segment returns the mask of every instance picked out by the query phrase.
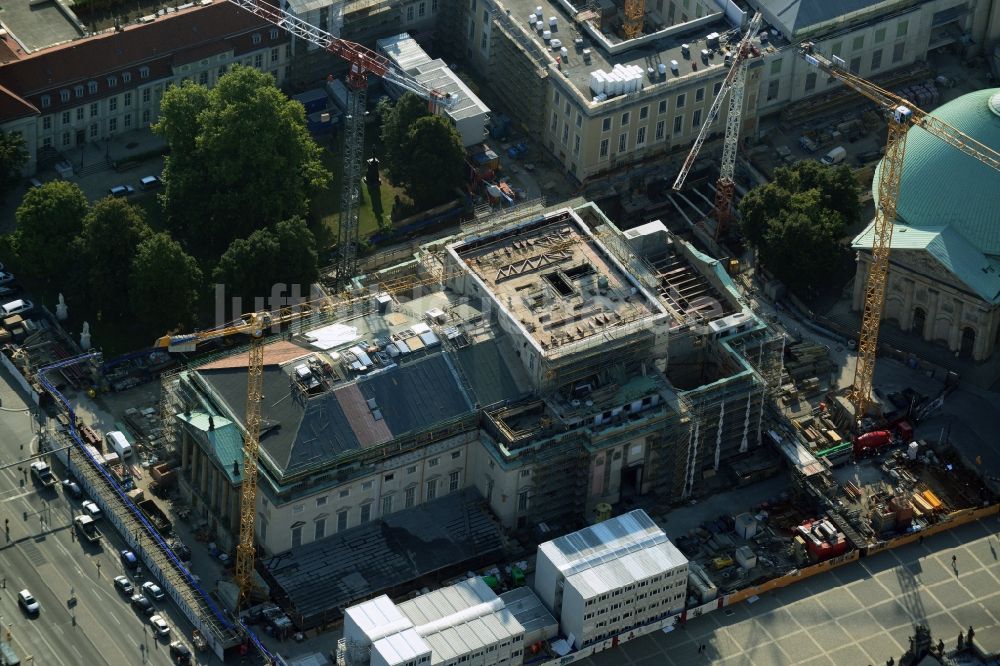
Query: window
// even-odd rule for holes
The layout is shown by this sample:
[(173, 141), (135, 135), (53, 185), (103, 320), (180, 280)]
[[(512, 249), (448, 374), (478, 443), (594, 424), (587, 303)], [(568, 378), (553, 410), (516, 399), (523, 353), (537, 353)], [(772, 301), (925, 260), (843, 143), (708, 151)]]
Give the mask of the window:
[(337, 530), (338, 532), (342, 531), (346, 529), (348, 525), (348, 510), (345, 509), (337, 513)]
[(68, 132), (64, 132), (62, 136), (62, 145), (65, 146), (69, 146), (70, 144), (70, 133)]
[(481, 36), (480, 49), (485, 51), (487, 48), (487, 34), (484, 32)]
[(297, 524), (291, 528), (291, 545), (293, 548), (296, 547), (301, 546), (302, 540), (302, 528), (301, 524)]
[(605, 138), (601, 140), (599, 154), (601, 158), (607, 158), (609, 150), (609, 140)]
[(414, 506), (415, 502), (415, 494), (416, 486), (411, 486), (405, 490), (404, 501), (404, 508), (410, 508)]
[(894, 45), (893, 51), (892, 62), (897, 63), (903, 59), (905, 50), (905, 42), (900, 42)]
[(279, 59), (279, 49), (275, 47), (271, 49), (270, 59), (271, 63), (276, 63)]
[(117, 119), (112, 117), (109, 121), (109, 128), (108, 128), (110, 132), (113, 132), (117, 130)]
[(98, 89), (98, 85), (96, 81), (89, 81), (87, 85), (89, 95), (90, 94), (95, 94)]
[(643, 146), (646, 142), (646, 129), (648, 129), (645, 126), (638, 128), (637, 133), (636, 146), (638, 147)]
[(361, 511), (360, 524), (365, 524), (371, 521), (371, 511), (372, 503), (366, 503), (361, 506)]
[(223, 65), (218, 68), (217, 73), (217, 78), (222, 78), (220, 77), (224, 76), (227, 71), (227, 65)]
[(881, 67), (882, 54), (883, 53), (882, 49), (877, 49), (872, 52), (871, 69), (873, 72)]
[(44, 108), (48, 108), (51, 104), (51, 96), (47, 95), (43, 95), (41, 98), (41, 106)]
[(316, 506), (319, 507), (324, 506), (327, 504), (328, 500), (328, 496), (321, 496), (323, 497), (316, 498)]
[(110, 88), (113, 88), (117, 86), (117, 77), (113, 76), (109, 76), (108, 78), (107, 76), (107, 83)]
[(462, 451), (459, 450), (451, 452), (451, 457), (453, 460), (458, 459), (461, 457), (461, 452)]
[(766, 99), (769, 101), (778, 98), (780, 80), (775, 80), (770, 82), (769, 83), (768, 88), (767, 95)]
[(70, 98), (70, 94), (69, 91), (64, 89), (60, 91), (60, 99), (62, 103), (68, 102)]
[(674, 120), (673, 129), (673, 134), (675, 135), (680, 134), (682, 130), (683, 116), (675, 116)]
[(144, 66), (139, 69), (141, 79), (147, 79), (149, 76), (150, 71), (148, 67)]
[(667, 100), (661, 100), (658, 104), (658, 114), (662, 114), (666, 113), (667, 109)]
[(644, 120), (648, 118), (649, 112), (649, 106), (644, 106), (640, 108), (639, 115), (639, 120)]
[(126, 107), (131, 106), (132, 92), (128, 92), (124, 94), (124, 100), (123, 105)]
[(618, 152), (621, 153), (626, 151), (627, 147), (627, 143), (628, 133), (621, 133), (619, 137)]
[(713, 98), (718, 96), (720, 90), (722, 85), (722, 82), (716, 82), (713, 87)]
[(626, 112), (622, 114), (621, 119), (621, 126), (624, 127), (628, 125), (630, 120), (630, 112)]
[(574, 146), (573, 151), (574, 155), (579, 155), (580, 151), (581, 143), (581, 139), (579, 135), (574, 135)]
[(78, 85), (74, 87), (74, 92), (76, 97), (79, 98), (83, 96), (84, 88), (82, 85)]
[(901, 38), (907, 36), (908, 24), (908, 20), (902, 20), (897, 24), (896, 35), (897, 38)]
[(562, 145), (567, 145), (569, 133), (569, 128), (568, 124), (563, 126), (562, 138), (561, 139)]
[(125, 128), (130, 128), (131, 126), (132, 113), (128, 113), (124, 115), (124, 119), (123, 124)]
[(411, 4), (411, 6), (407, 7), (407, 21), (413, 21), (414, 19), (414, 8)]
[(851, 73), (855, 74), (859, 74), (860, 70), (861, 58), (862, 57), (858, 56), (851, 59), (850, 65), (850, 69)]
[(852, 46), (852, 51), (856, 52), (864, 48), (864, 35), (859, 35), (861, 36), (857, 36), (853, 39)]
[(131, 73), (129, 72), (123, 72), (122, 75), (122, 79), (124, 83), (129, 83), (131, 80)]
[(680, 109), (684, 108), (686, 101), (686, 94), (679, 94), (675, 106), (676, 109)]
[(99, 109), (98, 107), (98, 103), (92, 103), (90, 106), (90, 117), (96, 117), (98, 114)]
[(254, 33), (252, 36), (252, 43), (255, 44), (259, 44), (262, 40), (262, 36), (258, 33)]
[(301, 513), (304, 509), (304, 505), (300, 504), (292, 506), (292, 510), (293, 514), (297, 514)]
[(438, 0), (432, 0), (431, 11), (433, 12), (437, 12), (438, 8)]
[(417, 472), (417, 466), (413, 465), (414, 466), (409, 466), (406, 471), (407, 474), (413, 474)]
[(201, 71), (199, 74), (198, 81), (199, 85), (206, 86), (208, 85), (208, 75), (207, 71)]
[(661, 120), (657, 122), (655, 129), (655, 136), (654, 140), (659, 141), (663, 140), (664, 136), (665, 128), (665, 121)]
[(385, 482), (389, 482), (394, 480), (394, 473), (389, 473), (384, 476), (384, 480)]
[(437, 479), (431, 479), (426, 482), (426, 489), (425, 498), (427, 501), (432, 500), (436, 498), (437, 486)]
[(554, 105), (557, 109), (558, 108), (561, 102), (561, 94), (558, 90), (554, 92)]
[(392, 513), (393, 496), (389, 495), (382, 498), (382, 509), (381, 514), (383, 517), (387, 516)]
[(319, 518), (314, 523), (314, 539), (317, 540), (324, 538), (325, 534), (325, 528), (326, 518)]
[(365, 481), (362, 485), (362, 491), (368, 491), (372, 490), (373, 486), (373, 481)]
[(806, 74), (805, 83), (805, 91), (810, 91), (814, 90), (816, 86), (817, 76), (816, 72), (810, 72)]
[(254, 57), (254, 68), (261, 69), (263, 65), (263, 54), (258, 53)]
[(843, 41), (838, 41), (833, 44), (831, 50), (831, 54), (834, 56), (839, 56), (842, 54), (843, 46)]
[(700, 127), (702, 115), (702, 111), (699, 109), (694, 111), (693, 115), (692, 124), (692, 128), (696, 128)]
[(112, 97), (108, 99), (109, 105), (109, 111), (116, 111), (117, 109), (117, 97)]
[(781, 73), (782, 65), (782, 59), (778, 59), (770, 62), (770, 76), (778, 75)]
[(564, 114), (569, 117), (571, 110), (571, 104), (568, 100), (565, 104), (564, 110)]
[(274, 40), (278, 39), (279, 33), (279, 31), (275, 28), (273, 28), (269, 30), (269, 39)]
[(550, 130), (554, 132), (558, 125), (558, 116), (556, 111), (553, 110), (551, 119)]
[(702, 102), (704, 99), (705, 88), (698, 88), (696, 91), (696, 102)]
[(142, 102), (145, 103), (149, 103), (150, 101), (150, 90), (151, 89), (147, 88), (142, 91)]
[(529, 504), (529, 490), (525, 490), (520, 492), (518, 496), (518, 512), (523, 512), (527, 511)]
[(43, 130), (51, 130), (52, 120), (51, 116), (46, 116), (44, 117), (43, 118)]
[(874, 33), (874, 43), (880, 43), (885, 40), (886, 32), (886, 28), (882, 27), (876, 29)]
[(350, 493), (350, 489), (343, 489), (339, 491), (339, 496), (340, 498), (344, 498), (348, 497)]
[(149, 123), (150, 121), (150, 111), (147, 109), (142, 111), (142, 122), (144, 125)]
[(602, 122), (602, 132), (610, 131), (611, 127), (611, 117), (605, 117)]
[(437, 457), (433, 457), (435, 458), (432, 458), (428, 461), (429, 467), (433, 467), (437, 466), (439, 462), (439, 458)]
[(459, 488), (460, 476), (460, 472), (457, 470), (450, 472), (449, 479), (449, 492), (456, 492)]
[(581, 128), (582, 126), (583, 117), (581, 113), (577, 112), (576, 117), (575, 123), (577, 128)]

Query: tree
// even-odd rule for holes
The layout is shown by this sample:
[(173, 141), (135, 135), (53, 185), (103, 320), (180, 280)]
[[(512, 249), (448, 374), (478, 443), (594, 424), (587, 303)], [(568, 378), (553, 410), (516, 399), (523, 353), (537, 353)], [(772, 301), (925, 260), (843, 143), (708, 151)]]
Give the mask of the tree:
[(165, 188), (162, 199), (171, 230), (203, 259), (215, 258), (236, 238), (247, 238), (255, 231), (308, 211), (309, 197), (329, 183), (330, 173), (321, 165), (321, 150), (306, 131), (303, 106), (287, 98), (276, 86), (272, 77), (255, 69), (237, 66), (221, 78), (214, 88), (207, 91), (191, 82), (173, 87), (164, 94), (160, 119), (153, 129), (167, 140), (170, 150), (164, 169)]
[(454, 189), (462, 183), (465, 152), (458, 133), (448, 120), (440, 116), (429, 116), (418, 119), (410, 129), (404, 145), (410, 161), (405, 180), (407, 191), (418, 206), (426, 208), (439, 204), (448, 199)]
[(225, 285), (231, 293), (243, 299), (244, 308), (255, 307), (255, 298), (269, 298), (275, 285), (283, 285), (284, 294), (288, 294), (292, 285), (300, 285), (299, 294), (306, 298), (309, 293), (309, 286), (319, 280), (318, 257), (315, 238), (304, 221), (298, 217), (277, 223), (274, 230), (266, 229), (258, 230), (246, 239), (235, 239), (221, 258), (213, 274), (214, 281)]
[(418, 119), (430, 115), (426, 102), (415, 94), (408, 92), (401, 96), (394, 105), (387, 100), (381, 101), (377, 109), (381, 119), (381, 138), (385, 153), (385, 166), (390, 180), (397, 183), (402, 183), (406, 180), (411, 162), (411, 158), (406, 149), (407, 135)]
[(189, 325), (194, 320), (199, 287), (202, 283), (202, 274), (195, 259), (186, 253), (178, 242), (174, 241), (168, 234), (160, 232), (149, 236), (138, 245), (132, 265), (129, 283), (129, 298), (133, 312), (140, 321), (154, 331), (165, 331)]
[(24, 140), (20, 133), (11, 133), (0, 130), (0, 202), (2, 202), (8, 192), (16, 185), (22, 174), (22, 170), (28, 159), (28, 154)]
[(73, 245), (85, 271), (86, 294), (92, 306), (106, 315), (119, 315), (125, 313), (129, 304), (128, 287), (132, 264), (138, 246), (153, 233), (146, 223), (141, 209), (119, 198), (108, 197), (95, 203), (83, 221), (83, 229)]
[(20, 271), (49, 280), (69, 275), (74, 264), (73, 241), (82, 229), (83, 220), (88, 210), (87, 199), (77, 184), (61, 180), (55, 180), (27, 191), (15, 215), (17, 223), (15, 242)]
[(860, 220), (861, 208), (858, 202), (859, 188), (849, 168), (845, 166), (830, 168), (813, 161), (802, 161), (789, 168), (777, 168), (772, 182), (750, 191), (739, 204), (741, 231), (748, 242), (758, 250), (760, 261), (793, 292), (804, 293), (822, 283), (836, 267), (844, 251), (841, 241), (846, 232)]

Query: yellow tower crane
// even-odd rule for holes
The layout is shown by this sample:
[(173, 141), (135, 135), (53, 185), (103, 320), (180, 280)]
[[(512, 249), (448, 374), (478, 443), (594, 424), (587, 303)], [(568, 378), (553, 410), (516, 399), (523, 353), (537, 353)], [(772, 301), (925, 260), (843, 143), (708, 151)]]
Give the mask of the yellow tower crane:
[(645, 0), (625, 0), (624, 5), (624, 10), (623, 31), (626, 39), (633, 39), (641, 35), (644, 23), (645, 9)]
[(873, 228), (872, 263), (867, 277), (856, 368), (850, 398), (854, 411), (855, 427), (857, 431), (870, 403), (881, 318), (883, 309), (893, 228), (900, 188), (907, 133), (911, 127), (918, 127), (994, 169), (1000, 171), (1000, 153), (945, 122), (920, 109), (910, 102), (848, 71), (843, 60), (835, 55), (831, 60), (816, 51), (811, 42), (801, 44), (800, 54), (807, 62), (876, 103), (883, 110), (889, 112), (887, 145), (879, 176), (878, 189), (878, 202)]

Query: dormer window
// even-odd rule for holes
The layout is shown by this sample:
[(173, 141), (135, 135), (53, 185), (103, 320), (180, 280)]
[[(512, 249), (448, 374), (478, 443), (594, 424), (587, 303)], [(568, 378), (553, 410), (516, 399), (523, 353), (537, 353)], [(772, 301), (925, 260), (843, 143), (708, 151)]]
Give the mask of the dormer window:
[(269, 33), (270, 39), (274, 40), (278, 39), (279, 32), (276, 28), (272, 28)]
[(87, 85), (89, 94), (93, 94), (97, 93), (98, 85), (96, 81), (90, 81)]
[(122, 79), (124, 83), (129, 83), (131, 80), (131, 73), (129, 72), (123, 72), (122, 75)]
[(258, 44), (261, 42), (262, 38), (260, 34), (261, 33), (254, 33), (252, 36), (252, 43), (254, 44)]
[(117, 77), (113, 76), (109, 76), (108, 78), (107, 76), (107, 83), (109, 87), (113, 88), (117, 86)]
[(144, 66), (140, 68), (140, 78), (143, 79), (147, 79), (149, 76), (150, 72), (149, 67), (145, 66)]
[(79, 98), (83, 96), (84, 92), (84, 87), (81, 85), (77, 85), (74, 89), (76, 97)]
[(43, 95), (41, 98), (41, 106), (44, 108), (48, 108), (51, 104), (51, 97), (48, 95)]

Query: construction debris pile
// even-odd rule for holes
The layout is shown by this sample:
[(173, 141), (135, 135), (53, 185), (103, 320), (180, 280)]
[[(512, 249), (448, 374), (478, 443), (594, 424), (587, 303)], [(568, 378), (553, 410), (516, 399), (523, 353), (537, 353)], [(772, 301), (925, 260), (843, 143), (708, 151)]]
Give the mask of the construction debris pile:
[(784, 367), (786, 372), (793, 382), (801, 397), (807, 398), (816, 395), (825, 389), (836, 366), (830, 355), (830, 351), (827, 346), (809, 341), (804, 341), (786, 347)]

